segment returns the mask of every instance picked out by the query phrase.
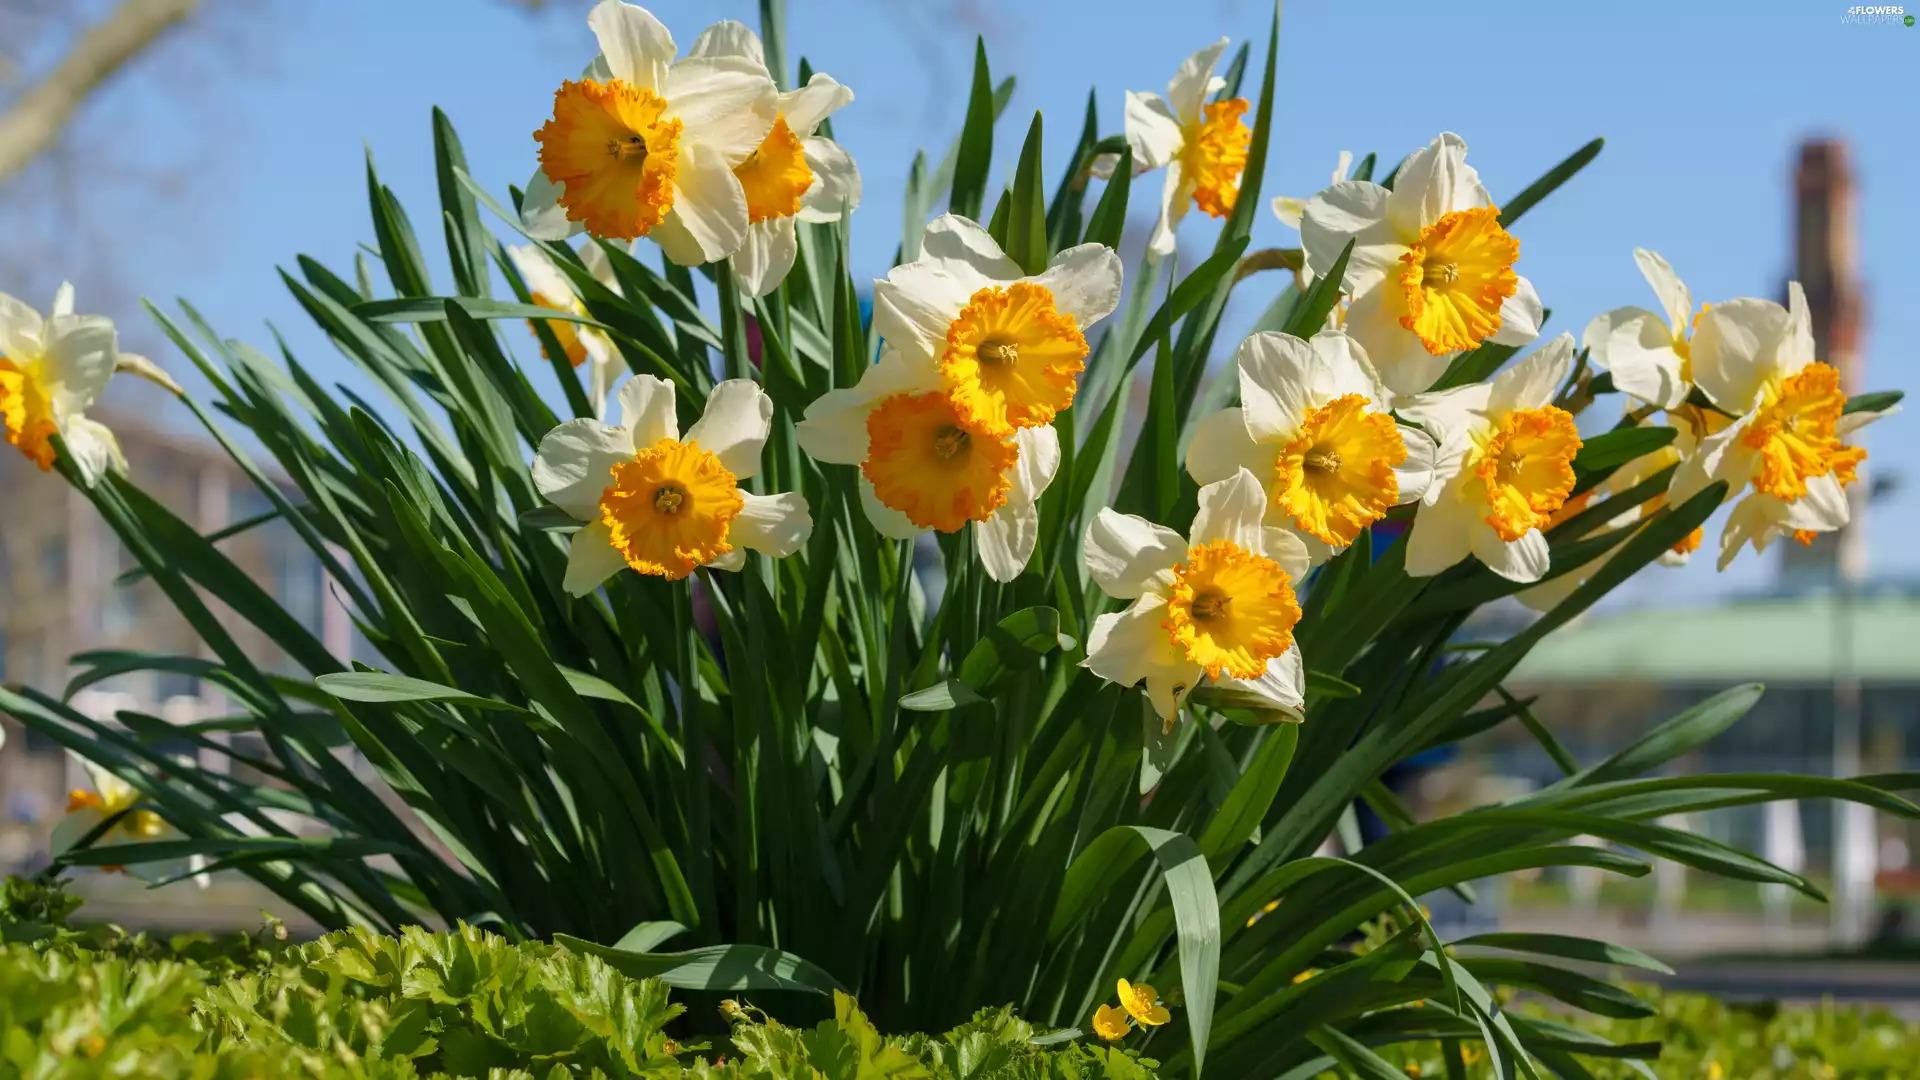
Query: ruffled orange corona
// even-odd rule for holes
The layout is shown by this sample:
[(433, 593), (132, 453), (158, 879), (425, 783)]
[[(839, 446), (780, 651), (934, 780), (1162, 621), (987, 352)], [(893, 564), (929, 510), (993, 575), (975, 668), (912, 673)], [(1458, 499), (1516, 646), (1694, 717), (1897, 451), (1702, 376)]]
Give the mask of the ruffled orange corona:
[(1400, 499), (1394, 468), (1407, 460), (1405, 444), (1391, 414), (1368, 411), (1369, 399), (1359, 394), (1346, 394), (1310, 411), (1296, 435), (1282, 447), (1276, 462), (1272, 496), (1274, 503), (1292, 517), (1296, 527), (1337, 548), (1350, 544), (1362, 529), (1382, 518)]
[(1520, 243), (1500, 226), (1498, 208), (1484, 207), (1447, 213), (1421, 231), (1420, 237), (1400, 258), (1401, 267), (1394, 273), (1405, 297), (1406, 314), (1400, 317), (1401, 326), (1417, 335), (1429, 354), (1436, 355), (1472, 348), (1501, 328), (1501, 304), (1516, 294), (1519, 278), (1512, 268), (1519, 256)]
[(1248, 161), (1252, 132), (1241, 118), (1250, 109), (1247, 99), (1236, 98), (1206, 105), (1199, 122), (1187, 132), (1181, 152), (1181, 163), (1185, 174), (1195, 186), (1193, 197), (1197, 208), (1214, 217), (1225, 217), (1231, 212), (1237, 200), (1240, 180)]
[(766, 138), (747, 160), (733, 170), (745, 194), (750, 224), (793, 216), (801, 211), (803, 197), (814, 183), (815, 177), (805, 159), (801, 141), (790, 128), (783, 115), (778, 117)]
[(734, 550), (728, 538), (731, 524), (745, 504), (734, 475), (721, 464), (717, 456), (697, 444), (664, 438), (611, 468), (612, 482), (600, 498), (601, 519), (611, 530), (611, 542), (635, 571), (674, 580), (684, 579), (696, 568)]
[(657, 94), (616, 79), (604, 83), (589, 79), (566, 82), (556, 93), (553, 117), (536, 133), (541, 167), (548, 178), (563, 188), (559, 201), (569, 220), (581, 223), (591, 234), (616, 240), (642, 237), (658, 225), (673, 206), (681, 121), (660, 119), (668, 103)]
[(1072, 315), (1057, 309), (1052, 291), (1034, 281), (1017, 281), (1007, 286), (990, 286), (977, 290), (947, 329), (947, 347), (938, 365), (951, 390), (954, 408), (962, 418), (988, 432), (1005, 438), (1018, 428), (1051, 423), (1059, 411), (1071, 406), (1089, 348)]
[(1272, 559), (1249, 551), (1225, 539), (1189, 547), (1186, 560), (1173, 569), (1174, 583), (1169, 591), (1163, 627), (1191, 662), (1204, 667), (1210, 677), (1257, 678), (1266, 670), (1268, 661), (1285, 653), (1292, 643), (1292, 631), (1301, 614), (1288, 574)]
[(1011, 484), (1008, 474), (1019, 457), (1015, 444), (995, 436), (958, 416), (946, 392), (932, 391), (915, 394), (897, 394), (885, 400), (868, 415), (869, 453), (861, 468), (882, 504), (904, 514), (916, 527), (951, 533), (971, 522), (981, 522), (1006, 503)]
[(1839, 384), (1839, 372), (1829, 364), (1814, 362), (1782, 380), (1767, 384), (1762, 402), (1740, 439), (1756, 453), (1752, 485), (1756, 490), (1790, 502), (1805, 495), (1807, 478), (1826, 475), (1843, 464), (1851, 472), (1865, 456), (1865, 450), (1843, 445), (1835, 431), (1847, 399)]
[(1471, 467), (1474, 475), (1482, 485), (1489, 512), (1484, 519), (1508, 543), (1516, 542), (1533, 529), (1544, 527), (1567, 498), (1575, 482), (1572, 461), (1582, 442), (1571, 415), (1555, 406), (1507, 412)]
[(4, 426), (4, 438), (43, 471), (50, 471), (56, 456), (51, 439), (58, 433), (51, 401), (41, 384), (33, 365), (23, 368), (0, 355), (0, 421)]

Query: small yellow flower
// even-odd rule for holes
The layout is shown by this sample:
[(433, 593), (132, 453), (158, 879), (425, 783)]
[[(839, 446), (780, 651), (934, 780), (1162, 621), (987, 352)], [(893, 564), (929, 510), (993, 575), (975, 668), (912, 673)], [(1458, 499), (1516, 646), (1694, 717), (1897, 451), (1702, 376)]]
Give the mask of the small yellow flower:
[(1721, 1065), (1716, 1061), (1709, 1061), (1706, 1074), (1708, 1080), (1724, 1080), (1724, 1071)]
[(1092, 1023), (1095, 1034), (1108, 1041), (1116, 1041), (1126, 1036), (1130, 1030), (1127, 1011), (1117, 1006), (1103, 1004), (1097, 1008)]
[(1169, 1011), (1159, 1004), (1157, 991), (1149, 984), (1134, 984), (1123, 978), (1118, 981), (1118, 995), (1124, 1010), (1142, 1025), (1157, 1026), (1167, 1023), (1171, 1019)]
[(1319, 974), (1318, 969), (1313, 969), (1309, 968), (1301, 971), (1295, 975), (1291, 981), (1295, 985), (1301, 984)]

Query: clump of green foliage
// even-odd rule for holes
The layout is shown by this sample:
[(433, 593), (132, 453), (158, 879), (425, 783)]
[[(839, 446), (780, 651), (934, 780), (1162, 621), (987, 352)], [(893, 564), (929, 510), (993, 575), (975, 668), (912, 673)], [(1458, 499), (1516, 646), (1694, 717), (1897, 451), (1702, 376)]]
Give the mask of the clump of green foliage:
[(861, 1077), (1003, 1080), (1152, 1080), (1157, 1063), (1124, 1049), (1073, 1042), (1039, 1045), (1033, 1028), (1006, 1008), (988, 1009), (943, 1036), (883, 1037), (848, 995), (835, 995), (833, 1017), (810, 1028), (786, 1027), (757, 1008), (728, 1000), (721, 1011), (732, 1026), (728, 1045), (677, 1039), (666, 1030), (683, 1012), (663, 980), (626, 976), (600, 957), (541, 942), (517, 942), (467, 925), (439, 934), (408, 926), (397, 938), (354, 927), (303, 945), (284, 945), (277, 922), (264, 934), (159, 939), (115, 931), (71, 929), (64, 922), (78, 904), (56, 888), (8, 878), (0, 914), (9, 935), (38, 916), (36, 943), (0, 943), (0, 1079), (134, 1077), (174, 1080), (280, 1076), (338, 1080), (462, 1077), (541, 1080), (637, 1078), (724, 1080), (854, 1080)]

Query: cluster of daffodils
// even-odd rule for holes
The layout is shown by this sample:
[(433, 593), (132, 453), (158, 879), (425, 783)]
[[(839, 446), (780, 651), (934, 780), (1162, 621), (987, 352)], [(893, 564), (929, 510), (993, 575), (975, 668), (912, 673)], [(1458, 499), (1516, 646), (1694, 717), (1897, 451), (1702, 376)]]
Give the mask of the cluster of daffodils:
[(49, 315), (45, 318), (24, 302), (0, 292), (0, 431), (7, 442), (44, 471), (52, 471), (57, 455), (54, 438), (62, 440), (85, 484), (94, 485), (110, 470), (125, 471), (126, 461), (112, 431), (85, 414), (98, 400), (116, 370), (132, 370), (177, 392), (178, 388), (145, 359), (119, 352), (114, 325), (104, 316), (75, 314), (73, 288), (65, 283), (58, 289)]
[(1123, 978), (1116, 983), (1120, 1005), (1103, 1004), (1097, 1008), (1092, 1019), (1092, 1027), (1095, 1034), (1108, 1041), (1118, 1041), (1129, 1033), (1135, 1023), (1144, 1027), (1156, 1027), (1168, 1023), (1171, 1018), (1170, 1012), (1160, 1001), (1157, 991), (1150, 985), (1142, 983), (1131, 983)]
[(587, 17), (601, 50), (579, 79), (567, 81), (556, 93), (552, 118), (536, 133), (539, 163), (522, 204), (522, 226), (536, 240), (563, 240), (583, 230), (603, 240), (654, 239), (671, 260), (686, 267), (728, 259), (739, 287), (756, 297), (773, 290), (791, 267), (797, 251), (796, 223), (836, 221), (858, 204), (861, 187), (856, 166), (842, 147), (816, 133), (831, 114), (852, 100), (852, 92), (825, 74), (814, 74), (806, 86), (782, 94), (765, 64), (762, 42), (739, 22), (719, 22), (701, 33), (689, 55), (679, 58), (673, 36), (649, 11), (617, 0), (602, 0)]
[[(1838, 370), (1816, 359), (1810, 312), (1800, 283), (1790, 283), (1788, 305), (1754, 297), (1694, 307), (1691, 292), (1659, 254), (1639, 249), (1635, 258), (1663, 308), (1662, 313), (1626, 307), (1595, 317), (1583, 335), (1594, 362), (1610, 372), (1616, 387), (1643, 405), (1644, 423), (1658, 409), (1677, 435), (1670, 446), (1635, 463), (1614, 478), (1614, 488), (1634, 485), (1676, 465), (1666, 496), (1640, 508), (1648, 514), (1665, 502), (1682, 502), (1716, 481), (1727, 481), (1733, 506), (1721, 536), (1718, 564), (1722, 570), (1748, 545), (1761, 552), (1783, 534), (1805, 543), (1848, 524), (1851, 509), (1845, 489), (1856, 481), (1866, 450), (1846, 441), (1855, 431), (1892, 411), (1849, 410)], [(1702, 540), (1697, 533), (1680, 543), (1666, 561), (1681, 562)]]

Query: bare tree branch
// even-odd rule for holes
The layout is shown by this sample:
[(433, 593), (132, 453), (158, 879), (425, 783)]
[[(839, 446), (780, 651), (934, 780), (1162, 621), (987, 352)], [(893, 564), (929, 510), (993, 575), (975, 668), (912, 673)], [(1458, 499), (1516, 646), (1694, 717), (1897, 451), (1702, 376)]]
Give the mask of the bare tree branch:
[(24, 93), (9, 111), (0, 116), (0, 182), (7, 179), (52, 145), (81, 105), (98, 86), (156, 41), (166, 30), (194, 13), (199, 0), (124, 0), (112, 14), (86, 31), (75, 46), (43, 80)]

